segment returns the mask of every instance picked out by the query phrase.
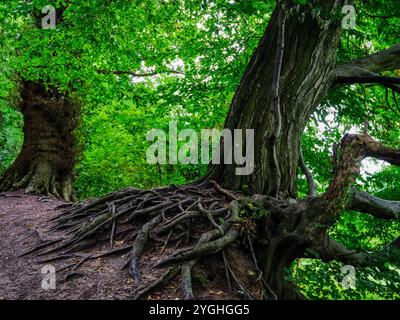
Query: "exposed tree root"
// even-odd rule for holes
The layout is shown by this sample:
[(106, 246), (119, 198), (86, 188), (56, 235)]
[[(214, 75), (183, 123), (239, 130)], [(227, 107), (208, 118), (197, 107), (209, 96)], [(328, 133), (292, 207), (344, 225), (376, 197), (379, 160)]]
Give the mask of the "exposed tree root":
[(139, 299), (143, 296), (150, 293), (151, 291), (155, 289), (159, 286), (167, 284), (172, 280), (173, 280), (178, 273), (178, 268), (174, 267), (172, 267), (160, 277), (160, 278), (148, 284), (141, 286), (134, 291), (133, 295), (133, 299), (135, 300)]
[(239, 293), (246, 299), (248, 300), (252, 300), (256, 299), (254, 297), (241, 282), (237, 277), (230, 267), (228, 262), (227, 264), (227, 269), (232, 278), (235, 282), (239, 289)]
[[(71, 206), (54, 219), (55, 224), (52, 231), (63, 231), (65, 238), (46, 242), (27, 252), (34, 253), (38, 256), (47, 256), (42, 262), (81, 257), (79, 261), (68, 265), (61, 270), (69, 272), (64, 279), (71, 279), (81, 265), (90, 260), (111, 255), (120, 255), (129, 252), (124, 267), (128, 267), (128, 272), (138, 286), (133, 294), (133, 298), (140, 298), (159, 286), (167, 283), (180, 273), (182, 290), (184, 299), (194, 299), (192, 284), (192, 268), (201, 257), (212, 255), (228, 247), (245, 233), (245, 228), (241, 226), (247, 218), (240, 217), (240, 196), (220, 187), (215, 181), (209, 184), (178, 186), (148, 190), (140, 190), (132, 188), (109, 194), (93, 201)], [(142, 254), (155, 243), (161, 243), (160, 256), (165, 254), (166, 248), (173, 248), (172, 253), (158, 261), (154, 267), (159, 268), (171, 265), (162, 277), (151, 283), (141, 284), (140, 270)], [(108, 251), (98, 254), (77, 255), (73, 253), (87, 247), (108, 242)], [(249, 292), (242, 285), (236, 284), (240, 292)], [(125, 244), (114, 248), (114, 242)], [(227, 261), (226, 271), (232, 274)]]
[[(240, 278), (232, 266), (237, 266), (237, 257), (228, 257), (224, 252), (234, 246), (240, 248), (257, 277), (251, 280), (253, 288), (257, 287), (257, 298), (275, 299), (288, 287), (281, 283), (285, 281), (284, 267), (304, 250), (304, 218), (299, 218), (306, 211), (303, 204), (293, 203), (267, 196), (258, 195), (248, 198), (224, 189), (214, 181), (209, 183), (205, 181), (198, 185), (174, 186), (149, 190), (143, 190), (128, 188), (79, 205), (73, 205), (54, 219), (53, 231), (62, 231), (65, 237), (57, 242), (44, 243), (30, 251), (41, 257), (46, 256), (45, 262), (74, 258), (80, 260), (61, 269), (68, 273), (66, 278), (72, 278), (82, 264), (90, 260), (109, 255), (120, 255), (129, 253), (122, 269), (127, 268), (137, 287), (133, 297), (141, 297), (151, 290), (180, 274), (182, 294), (184, 299), (194, 299), (192, 276), (192, 268), (201, 260), (222, 252), (225, 275), (229, 291), (234, 289), (241, 298), (252, 299), (256, 297), (248, 287), (249, 283)], [(148, 249), (160, 246), (159, 257), (153, 268), (171, 267), (162, 277), (153, 283), (143, 283), (140, 276), (141, 258)], [(96, 255), (78, 255), (74, 253), (96, 245), (105, 245), (109, 250)], [(253, 246), (253, 239), (257, 239), (256, 250)], [(259, 266), (258, 259), (266, 262)], [(262, 243), (269, 243), (265, 249)], [(115, 249), (114, 242), (119, 244)]]
[(194, 300), (194, 296), (192, 284), (192, 269), (196, 262), (195, 260), (191, 260), (191, 261), (183, 263), (181, 267), (181, 287), (183, 292), (183, 296), (184, 300)]
[[(144, 190), (128, 188), (79, 205), (73, 205), (54, 219), (53, 231), (62, 230), (66, 238), (43, 243), (28, 252), (47, 257), (42, 262), (56, 261), (61, 259), (80, 258), (80, 260), (68, 266), (71, 277), (82, 264), (89, 260), (103, 256), (129, 253), (125, 264), (137, 287), (132, 297), (139, 298), (157, 287), (170, 281), (180, 274), (183, 299), (194, 299), (192, 279), (192, 268), (203, 259), (222, 253), (225, 275), (229, 289), (236, 288), (242, 297), (249, 299), (256, 298), (244, 281), (238, 275), (239, 256), (229, 256), (224, 253), (240, 247), (255, 271), (256, 277), (253, 282), (258, 284), (261, 294), (257, 298), (272, 299), (304, 299), (294, 284), (286, 279), (286, 271), (295, 259), (308, 256), (307, 248), (321, 253), (321, 258), (345, 261), (344, 256), (350, 256), (352, 261), (363, 265), (398, 260), (398, 240), (388, 247), (374, 254), (356, 254), (331, 241), (326, 246), (326, 231), (336, 220), (340, 213), (348, 204), (351, 193), (351, 187), (363, 158), (372, 155), (398, 165), (399, 151), (382, 147), (369, 136), (345, 136), (341, 145), (341, 155), (327, 192), (317, 197), (310, 196), (300, 201), (278, 199), (267, 195), (243, 196), (224, 189), (214, 181), (203, 180), (200, 184)], [(169, 267), (162, 277), (151, 283), (143, 284), (140, 276), (141, 258), (147, 249), (155, 247), (160, 250), (149, 249), (160, 255), (153, 268)], [(381, 208), (384, 218), (398, 218), (398, 204), (361, 195), (350, 204), (361, 206), (367, 213), (372, 208)], [(75, 252), (103, 243), (109, 250), (97, 255), (79, 255)], [(114, 248), (114, 242), (120, 244)]]
[(149, 237), (149, 231), (162, 221), (162, 216), (158, 215), (148, 222), (144, 224), (142, 228), (139, 232), (133, 244), (132, 249), (130, 256), (129, 272), (131, 276), (134, 280), (139, 280), (140, 276), (138, 268), (139, 261)]
[(183, 249), (177, 252), (156, 264), (155, 267), (160, 267), (175, 263), (180, 262), (191, 260), (195, 258), (198, 258), (216, 253), (226, 247), (238, 238), (240, 233), (237, 227), (232, 227), (226, 235), (216, 240), (197, 245), (191, 248), (187, 249)]

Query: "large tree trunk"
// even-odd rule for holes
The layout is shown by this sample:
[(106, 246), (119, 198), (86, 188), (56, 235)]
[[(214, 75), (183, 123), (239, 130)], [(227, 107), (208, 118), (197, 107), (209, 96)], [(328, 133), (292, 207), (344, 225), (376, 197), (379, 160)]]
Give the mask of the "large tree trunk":
[[(247, 68), (234, 97), (224, 126), (229, 129), (255, 129), (254, 148), (254, 172), (249, 175), (235, 175), (235, 165), (216, 165), (212, 167), (208, 177), (231, 189), (241, 190), (244, 185), (251, 193), (268, 194), (275, 196), (279, 193), (281, 197), (296, 198), (296, 180), (299, 157), (299, 147), (300, 137), (310, 116), (326, 94), (333, 81), (329, 75), (334, 66), (340, 36), (339, 21), (323, 21), (325, 13), (328, 17), (332, 13), (338, 14), (345, 1), (326, 1), (318, 6), (323, 10), (319, 15), (314, 15), (308, 6), (276, 7), (264, 35)], [(275, 168), (272, 152), (273, 148), (270, 138), (275, 129), (274, 100), (272, 89), (274, 70), (276, 63), (277, 49), (280, 45), (278, 33), (284, 22), (284, 49), (279, 88), (281, 130), (275, 144), (276, 158), (279, 168)]]
[(61, 94), (54, 90), (46, 90), (43, 84), (31, 81), (24, 81), (22, 85), (20, 110), (24, 117), (24, 140), (22, 148), (15, 161), (0, 179), (0, 191), (25, 188), (26, 192), (51, 195), (68, 200), (73, 199), (72, 182), (72, 173), (75, 155), (75, 146), (74, 131), (77, 125), (77, 107)]
[[(345, 1), (322, 1), (317, 5), (322, 11), (315, 15), (308, 5), (290, 7), (277, 5), (262, 39), (250, 62), (233, 99), (225, 125), (229, 129), (254, 129), (254, 172), (249, 175), (235, 175), (236, 165), (213, 165), (207, 177), (227, 188), (244, 191), (244, 186), (247, 193), (268, 195), (282, 199), (296, 198), (296, 185), (300, 146), (300, 137), (311, 115), (330, 89), (334, 80), (331, 71), (335, 68), (336, 54), (340, 39), (340, 21), (331, 19), (340, 13)], [(303, 256), (309, 242), (309, 235), (304, 226), (314, 223), (311, 219), (303, 217), (304, 212), (288, 207), (285, 213), (277, 212), (274, 219), (266, 218), (259, 226), (260, 231), (257, 248), (259, 266), (263, 273), (263, 277), (277, 297), (283, 299), (303, 298), (293, 284), (285, 280), (286, 272), (296, 258)], [(279, 50), (283, 46), (283, 55), (279, 79), (273, 79), (279, 59)], [(274, 96), (273, 86), (274, 80), (279, 82), (278, 102)], [(279, 136), (273, 137), (277, 126), (281, 126)]]

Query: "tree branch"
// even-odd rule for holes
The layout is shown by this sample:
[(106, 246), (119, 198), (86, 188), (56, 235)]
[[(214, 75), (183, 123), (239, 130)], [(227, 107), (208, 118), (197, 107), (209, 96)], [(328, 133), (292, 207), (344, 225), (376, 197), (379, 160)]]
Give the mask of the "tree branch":
[(357, 190), (356, 188), (352, 188), (350, 201), (348, 205), (348, 209), (355, 210), (361, 212), (370, 214), (376, 218), (385, 219), (400, 219), (400, 201), (393, 201), (385, 200), (375, 196), (373, 196), (366, 192)]
[[(379, 143), (367, 134), (358, 135), (354, 134), (346, 134), (341, 141), (339, 152), (339, 159), (335, 167), (332, 180), (325, 194), (321, 196), (320, 200), (317, 204), (316, 212), (323, 212), (318, 223), (327, 226), (332, 225), (342, 210), (346, 208), (349, 208), (368, 213), (376, 217), (386, 219), (398, 219), (400, 215), (400, 202), (384, 200), (359, 191), (352, 187), (355, 180), (359, 174), (362, 160), (368, 157), (374, 157), (378, 159), (384, 160), (394, 165), (400, 165), (400, 150), (386, 147)], [(394, 240), (393, 242), (379, 250), (371, 252), (357, 251), (349, 249), (328, 236), (325, 232), (326, 228), (322, 229), (316, 228), (310, 245), (311, 253), (317, 253), (317, 257), (325, 261), (337, 260), (355, 266), (365, 266), (382, 265), (387, 262), (400, 264), (400, 237)]]
[(307, 180), (308, 186), (308, 196), (312, 196), (312, 197), (316, 196), (316, 185), (313, 177), (312, 174), (306, 165), (304, 161), (301, 145), (299, 145), (299, 165), (301, 169)]
[(396, 44), (390, 48), (367, 56), (363, 58), (353, 60), (351, 62), (340, 65), (333, 70), (335, 80), (333, 87), (334, 87), (338, 84), (361, 83), (376, 83), (381, 84), (395, 91), (400, 93), (400, 78), (384, 77), (378, 74), (381, 72), (400, 69), (400, 44)]
[(336, 78), (335, 83), (338, 84), (352, 84), (357, 83), (361, 84), (366, 83), (373, 83), (380, 84), (391, 89), (396, 92), (400, 93), (400, 78), (382, 76), (376, 75), (378, 74), (371, 73), (371, 75), (367, 76), (340, 76)]
[[(111, 70), (101, 69), (97, 69), (94, 71), (100, 74), (108, 74), (123, 75), (125, 74), (130, 75), (134, 77), (148, 77), (165, 74), (171, 74), (184, 75), (184, 73), (179, 71), (173, 70), (160, 71), (156, 71), (145, 73), (138, 73), (133, 71), (127, 70)], [(40, 69), (44, 69), (48, 68), (48, 66), (40, 65), (32, 67), (35, 68)]]
[(325, 234), (322, 241), (318, 241), (311, 249), (311, 251), (317, 253), (317, 257), (323, 261), (329, 262), (330, 261), (335, 260), (349, 265), (363, 267), (383, 265), (388, 262), (398, 265), (400, 262), (400, 236), (390, 243), (379, 250), (367, 252), (368, 251), (358, 251), (349, 249)]
[(400, 84), (400, 78), (391, 77), (383, 76), (345, 76), (341, 77), (338, 77), (336, 81), (338, 83), (369, 83), (390, 84)]
[(391, 71), (395, 70), (400, 69), (400, 44), (396, 44), (390, 48), (385, 50), (374, 53), (363, 58), (357, 59), (345, 64), (339, 66), (335, 69), (335, 73), (340, 76), (340, 75), (345, 76), (351, 69), (356, 68), (363, 69), (367, 71), (377, 73), (387, 71)]
[(351, 190), (351, 187), (359, 174), (362, 160), (368, 157), (372, 157), (389, 162), (393, 165), (400, 166), (400, 150), (385, 147), (368, 135), (362, 135), (346, 134), (341, 141), (340, 150), (340, 158), (334, 170), (334, 174), (331, 182), (326, 192), (322, 197), (322, 206), (327, 213), (328, 217), (334, 219), (341, 211), (347, 207), (348, 203), (348, 196)]

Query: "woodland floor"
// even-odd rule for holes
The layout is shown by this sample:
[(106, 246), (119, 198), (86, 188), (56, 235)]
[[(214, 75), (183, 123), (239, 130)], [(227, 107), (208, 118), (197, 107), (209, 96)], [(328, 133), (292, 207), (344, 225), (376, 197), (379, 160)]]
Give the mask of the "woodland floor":
[[(136, 285), (129, 276), (127, 270), (120, 270), (125, 260), (121, 256), (100, 258), (87, 261), (79, 267), (73, 277), (65, 281), (67, 272), (57, 271), (67, 265), (81, 260), (85, 253), (72, 259), (42, 263), (41, 258), (31, 254), (19, 256), (44, 241), (57, 238), (61, 234), (49, 231), (54, 223), (49, 220), (61, 212), (57, 207), (64, 203), (58, 200), (46, 197), (27, 195), (22, 192), (0, 193), (0, 299), (52, 299), (56, 300), (65, 299), (115, 299), (120, 300), (131, 299)], [(193, 281), (196, 299), (238, 299), (237, 294), (228, 291), (224, 273), (219, 270), (208, 273), (217, 275), (210, 278), (203, 270), (208, 270), (213, 268), (220, 269), (221, 263), (216, 263), (209, 265), (198, 265), (193, 272), (198, 274)], [(157, 249), (146, 252), (141, 260), (142, 284), (160, 277), (164, 270), (160, 269), (153, 269), (152, 265), (162, 257), (166, 256), (174, 248), (167, 248), (161, 257)], [(160, 289), (144, 299), (181, 299), (181, 291), (179, 283), (179, 276), (166, 287)], [(45, 290), (40, 286), (44, 276), (41, 272), (41, 268), (49, 263), (56, 268), (56, 290)], [(90, 251), (90, 253), (103, 253), (106, 247), (99, 247)]]

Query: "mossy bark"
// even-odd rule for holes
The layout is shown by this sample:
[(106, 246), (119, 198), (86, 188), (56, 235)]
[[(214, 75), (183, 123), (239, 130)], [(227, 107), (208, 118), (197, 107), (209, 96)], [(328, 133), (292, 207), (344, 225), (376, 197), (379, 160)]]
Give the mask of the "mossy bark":
[(42, 83), (30, 81), (23, 81), (21, 88), (21, 101), (20, 110), (24, 117), (24, 140), (21, 151), (13, 163), (5, 172), (0, 179), (0, 191), (23, 189), (28, 193), (51, 195), (68, 200), (72, 200), (74, 196), (72, 187), (73, 175), (73, 168), (75, 156), (75, 144), (74, 131), (77, 125), (77, 106), (56, 90), (47, 90)]

